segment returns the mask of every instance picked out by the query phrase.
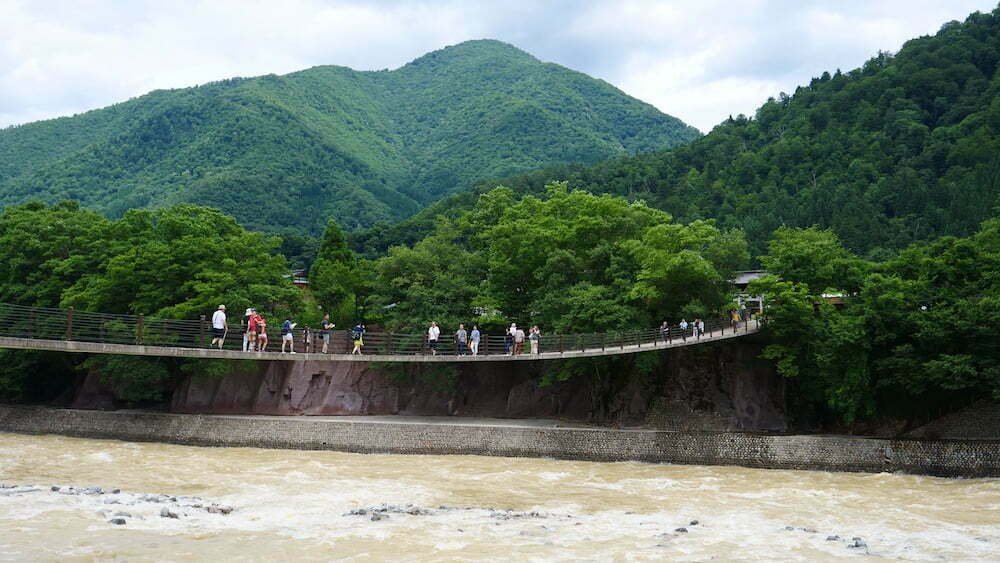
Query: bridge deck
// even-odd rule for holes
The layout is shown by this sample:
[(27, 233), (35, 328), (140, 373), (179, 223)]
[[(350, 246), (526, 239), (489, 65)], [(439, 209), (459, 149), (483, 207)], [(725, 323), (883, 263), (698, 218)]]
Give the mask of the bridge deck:
[(545, 351), (535, 355), (526, 353), (519, 355), (493, 354), (481, 355), (431, 354), (369, 354), (355, 355), (339, 353), (334, 354), (306, 353), (289, 354), (276, 351), (260, 352), (206, 348), (159, 346), (11, 337), (0, 336), (0, 348), (96, 354), (138, 355), (143, 356), (243, 360), (316, 361), (389, 362), (397, 363), (448, 362), (487, 362), (549, 360), (609, 356), (647, 352), (695, 345), (741, 337), (758, 332), (759, 327), (754, 321), (735, 330), (719, 331), (696, 338), (690, 337), (667, 341), (663, 340), (562, 351)]
[[(282, 340), (279, 334), (272, 333), (269, 352), (242, 352), (244, 336), (237, 330), (224, 332), (222, 350), (209, 347), (213, 337), (210, 323), (203, 317), (199, 320), (177, 320), (128, 315), (30, 307), (0, 303), (0, 348), (55, 351), (60, 352), (242, 360), (330, 360), (372, 362), (474, 362), (523, 361), (620, 355), (687, 346), (744, 336), (759, 331), (759, 321), (753, 320), (733, 326), (728, 320), (710, 320), (704, 323), (706, 332), (698, 337), (693, 336), (691, 328), (648, 329), (591, 334), (547, 334), (540, 339), (540, 354), (508, 355), (508, 343), (503, 336), (483, 334), (477, 356), (457, 354), (459, 345), (450, 336), (437, 341), (437, 355), (431, 355), (425, 335), (371, 331), (364, 334), (363, 355), (314, 353), (322, 346), (321, 332), (292, 328), (292, 348), (297, 354), (280, 354)], [(344, 353), (352, 349), (350, 334), (341, 330), (330, 334), (329, 349)], [(530, 351), (530, 341), (523, 342), (524, 352)]]

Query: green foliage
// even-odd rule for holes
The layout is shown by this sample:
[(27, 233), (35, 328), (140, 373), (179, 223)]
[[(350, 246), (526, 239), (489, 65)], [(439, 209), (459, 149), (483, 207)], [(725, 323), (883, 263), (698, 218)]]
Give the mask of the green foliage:
[(80, 366), (81, 371), (98, 373), (101, 382), (111, 388), (115, 397), (129, 404), (155, 403), (161, 401), (168, 390), (171, 374), (165, 360), (138, 356), (97, 355), (88, 358)]
[[(613, 193), (667, 211), (681, 224), (714, 217), (719, 228), (744, 230), (753, 256), (764, 254), (772, 233), (781, 226), (829, 229), (853, 252), (867, 258), (882, 259), (912, 243), (945, 235), (968, 236), (1000, 201), (1000, 11), (973, 14), (962, 24), (944, 26), (937, 35), (908, 41), (895, 57), (882, 52), (860, 68), (846, 73), (823, 74), (789, 96), (784, 94), (763, 104), (752, 118), (743, 116), (728, 119), (700, 139), (668, 151), (615, 159), (591, 166), (562, 165), (502, 181), (519, 194), (538, 193), (549, 181), (566, 180), (571, 187), (597, 193)], [(399, 226), (378, 228), (357, 238), (357, 247), (365, 252), (377, 252), (393, 244), (411, 243), (432, 227), (436, 214), (453, 215), (476, 204), (473, 193), (441, 202)], [(497, 181), (479, 183), (478, 192), (490, 189)]]
[[(79, 309), (109, 313), (142, 313), (153, 317), (191, 319), (211, 314), (220, 303), (228, 305), (231, 316), (251, 304), (276, 315), (302, 310), (301, 294), (286, 277), (287, 267), (284, 258), (273, 253), (278, 243), (276, 237), (246, 231), (231, 218), (218, 211), (186, 204), (153, 211), (132, 210), (113, 222), (69, 202), (50, 206), (35, 202), (0, 211), (0, 302), (43, 307), (75, 306)], [(0, 351), (0, 400), (36, 402), (52, 400), (68, 388), (81, 356), (62, 354)], [(82, 363), (80, 369), (98, 371), (121, 399), (134, 404), (161, 400), (175, 370), (171, 361), (122, 357), (94, 357)], [(125, 342), (134, 337), (133, 328), (115, 320), (101, 326), (107, 335), (120, 334)], [(185, 369), (206, 368), (209, 373), (219, 372), (220, 366), (192, 364)]]
[(594, 162), (606, 158), (673, 146), (696, 138), (699, 132), (600, 81), (555, 65), (543, 63), (514, 47), (495, 41), (473, 41), (433, 52), (393, 71), (363, 72), (328, 65), (286, 75), (227, 80), (192, 88), (155, 92), (114, 106), (75, 116), (0, 130), (0, 207), (36, 198), (51, 202), (72, 199), (112, 217), (133, 208), (166, 206), (187, 201), (218, 208), (251, 229), (315, 236), (330, 217), (349, 230), (404, 217), (442, 196), (464, 189), (474, 181), (511, 175), (562, 162)]
[[(750, 290), (765, 295), (770, 342), (763, 356), (776, 362), (780, 373), (792, 379), (796, 415), (819, 423), (834, 420), (849, 422), (881, 416), (916, 418), (956, 408), (985, 396), (1000, 397), (1000, 338), (1000, 318), (996, 313), (1000, 304), (1000, 219), (990, 219), (976, 234), (965, 238), (945, 237), (928, 245), (914, 245), (885, 263), (865, 263), (839, 246), (831, 234), (811, 230), (784, 229), (772, 243), (776, 255), (762, 258), (765, 264), (780, 266), (782, 278), (773, 276), (752, 282)], [(843, 287), (831, 274), (844, 264), (852, 265), (840, 271), (857, 281), (858, 295), (846, 297), (844, 306), (835, 307), (820, 296), (825, 289)]]
[(32, 306), (52, 307), (59, 304), (63, 291), (77, 282), (86, 274), (96, 271), (107, 259), (110, 253), (106, 240), (110, 235), (111, 222), (94, 213), (80, 210), (77, 203), (65, 202), (50, 207), (36, 202), (0, 212), (0, 302)]
[(21, 350), (0, 350), (0, 402), (28, 403), (39, 402), (47, 402), (56, 399), (72, 386), (75, 358), (69, 354)]
[(768, 254), (760, 258), (761, 263), (768, 272), (785, 279), (795, 280), (819, 291), (826, 290), (855, 292), (859, 289), (865, 266), (863, 262), (843, 247), (835, 234), (829, 230), (820, 230), (815, 228), (797, 229), (783, 227), (774, 232), (774, 237), (768, 247)]
[(354, 321), (357, 315), (356, 306), (365, 299), (368, 292), (367, 266), (360, 262), (348, 247), (344, 234), (335, 221), (330, 220), (327, 225), (315, 261), (312, 265), (309, 276), (311, 292), (323, 311), (331, 314), (331, 320), (341, 326), (346, 326)]
[(158, 317), (191, 319), (212, 312), (221, 302), (235, 311), (254, 306), (279, 313), (300, 309), (298, 291), (284, 278), (288, 269), (283, 257), (272, 254), (278, 243), (275, 237), (246, 231), (231, 218), (216, 210), (185, 204), (155, 211), (133, 210), (114, 223), (110, 240), (103, 241), (112, 254), (99, 271), (85, 275), (62, 294), (62, 306), (74, 305), (81, 309), (105, 312), (140, 313)]
[(544, 195), (515, 199), (509, 189), (500, 187), (481, 196), (473, 208), (451, 220), (441, 219), (431, 234), (411, 247), (397, 246), (375, 262), (372, 303), (384, 307), (384, 323), (392, 329), (420, 330), (433, 319), (447, 330), (461, 322), (495, 326), (507, 322), (542, 325), (548, 332), (582, 332), (653, 326), (692, 305), (714, 312), (728, 301), (727, 281), (732, 270), (748, 261), (746, 245), (739, 233), (720, 231), (709, 222), (697, 222), (687, 226), (672, 224), (668, 214), (622, 198), (568, 190), (564, 183), (553, 183), (545, 187)]

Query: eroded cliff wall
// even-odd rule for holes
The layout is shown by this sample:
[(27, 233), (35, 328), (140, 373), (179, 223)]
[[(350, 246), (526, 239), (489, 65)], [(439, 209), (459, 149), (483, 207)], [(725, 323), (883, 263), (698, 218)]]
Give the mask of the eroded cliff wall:
[(438, 365), (361, 363), (330, 361), (269, 361), (250, 363), (224, 377), (191, 376), (181, 381), (172, 394), (171, 412), (291, 415), (363, 415), (384, 414), (498, 417), (551, 417), (605, 424), (691, 430), (784, 430), (783, 382), (770, 365), (758, 360), (760, 345), (749, 341), (713, 344), (660, 352), (658, 365), (649, 371), (630, 368), (630, 361), (613, 364), (574, 364), (575, 374), (567, 380), (544, 384), (545, 376), (555, 367), (547, 361)]

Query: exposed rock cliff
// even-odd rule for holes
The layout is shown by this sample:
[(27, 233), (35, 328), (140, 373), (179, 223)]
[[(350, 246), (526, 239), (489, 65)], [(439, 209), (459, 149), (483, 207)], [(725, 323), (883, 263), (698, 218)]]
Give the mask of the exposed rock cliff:
[(622, 374), (579, 374), (569, 380), (542, 385), (545, 362), (504, 362), (454, 365), (391, 365), (330, 361), (271, 361), (248, 364), (250, 369), (218, 378), (194, 376), (183, 380), (173, 392), (171, 411), (189, 413), (239, 413), (293, 415), (390, 414), (501, 417), (553, 417), (607, 424), (648, 426), (673, 429), (695, 429), (784, 430), (783, 383), (768, 364), (757, 361), (759, 346), (747, 341), (663, 351), (659, 367), (643, 376), (635, 370)]

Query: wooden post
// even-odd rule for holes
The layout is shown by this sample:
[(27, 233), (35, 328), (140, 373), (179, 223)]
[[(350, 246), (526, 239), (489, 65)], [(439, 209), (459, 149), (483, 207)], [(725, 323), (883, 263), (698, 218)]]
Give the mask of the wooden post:
[(387, 343), (386, 347), (387, 351), (387, 354), (391, 355), (393, 352), (393, 342), (392, 333), (390, 332), (385, 334), (387, 334)]
[(140, 314), (138, 317), (136, 332), (136, 345), (143, 345), (144, 319), (144, 315)]
[(72, 340), (73, 320), (75, 308), (72, 306), (70, 306), (67, 311), (67, 319), (66, 340)]
[(559, 350), (560, 354), (564, 353), (564, 338), (562, 334), (560, 334), (559, 337)]
[(200, 315), (199, 330), (199, 334), (198, 341), (195, 347), (200, 347), (204, 346), (205, 340), (205, 329), (206, 319), (205, 315)]

